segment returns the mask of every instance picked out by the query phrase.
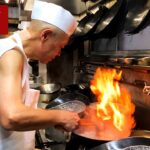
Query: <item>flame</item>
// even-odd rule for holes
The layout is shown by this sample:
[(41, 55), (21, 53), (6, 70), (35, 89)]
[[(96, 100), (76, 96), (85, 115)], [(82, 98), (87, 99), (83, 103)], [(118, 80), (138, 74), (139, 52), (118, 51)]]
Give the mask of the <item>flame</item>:
[(134, 110), (135, 112), (135, 107), (133, 103), (131, 102), (131, 98), (128, 92), (124, 87), (120, 86), (118, 81), (121, 79), (122, 71), (117, 72), (117, 70), (115, 69), (111, 69), (97, 68), (96, 72), (94, 76), (93, 80), (91, 80), (91, 85), (90, 87), (93, 93), (96, 95), (98, 103), (97, 102), (96, 109), (96, 114), (98, 118), (105, 122), (106, 121), (112, 121), (113, 126), (120, 132), (128, 128), (129, 130), (135, 126), (135, 122), (133, 116)]

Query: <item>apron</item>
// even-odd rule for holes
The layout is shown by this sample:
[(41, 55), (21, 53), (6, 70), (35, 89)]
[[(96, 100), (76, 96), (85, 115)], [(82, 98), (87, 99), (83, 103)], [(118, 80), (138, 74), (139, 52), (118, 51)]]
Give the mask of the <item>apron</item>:
[[(40, 91), (32, 89), (29, 88), (29, 78), (28, 65), (28, 61), (23, 49), (21, 40), (18, 33), (17, 32), (12, 35), (12, 36), (16, 41), (16, 42), (14, 41), (10, 38), (0, 39), (0, 57), (6, 52), (14, 48), (17, 48), (23, 53), (24, 57), (24, 65), (22, 77), (23, 99), (22, 100), (26, 106), (37, 108), (38, 98), (39, 100)], [(4, 129), (4, 128), (0, 126), (0, 150), (34, 150), (35, 144), (35, 131), (18, 132), (14, 131), (8, 131)]]

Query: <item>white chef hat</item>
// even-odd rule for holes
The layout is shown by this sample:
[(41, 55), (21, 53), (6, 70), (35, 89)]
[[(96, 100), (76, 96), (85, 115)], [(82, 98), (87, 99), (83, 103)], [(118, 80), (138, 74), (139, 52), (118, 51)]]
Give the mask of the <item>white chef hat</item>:
[(35, 0), (33, 5), (31, 19), (34, 19), (43, 21), (51, 24), (54, 25), (64, 31), (64, 32), (70, 36), (75, 30), (77, 26), (77, 23), (75, 19), (71, 13), (67, 10), (62, 7), (55, 4), (43, 1)]

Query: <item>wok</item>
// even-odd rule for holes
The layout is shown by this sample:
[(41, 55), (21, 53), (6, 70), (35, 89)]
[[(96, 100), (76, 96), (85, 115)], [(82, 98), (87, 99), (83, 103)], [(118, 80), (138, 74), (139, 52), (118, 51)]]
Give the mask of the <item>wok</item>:
[[(100, 131), (103, 131), (103, 127), (102, 129), (101, 126), (102, 124), (98, 121), (96, 125), (95, 120), (92, 116), (92, 121), (85, 117), (84, 117), (80, 120), (85, 119), (82, 123), (81, 121), (80, 124), (81, 126), (73, 132), (73, 138), (77, 141), (81, 141), (79, 142), (75, 142), (77, 146), (77, 147), (82, 144), (84, 145), (86, 144), (84, 143), (89, 143), (85, 145), (88, 146), (88, 148), (92, 148), (98, 145), (111, 141), (115, 140), (124, 139), (128, 138), (129, 136), (132, 137), (141, 137), (150, 138), (150, 131), (142, 130), (135, 130), (137, 129), (132, 130), (131, 134), (124, 135), (125, 132), (127, 131), (123, 132), (123, 136), (121, 135), (116, 135), (117, 131), (116, 134), (114, 131), (116, 130), (109, 130), (109, 125), (107, 129), (107, 126), (107, 125), (105, 126), (107, 130), (107, 134), (105, 131), (104, 134)], [(94, 109), (91, 109), (91, 111), (95, 111)], [(92, 106), (96, 107), (94, 105), (90, 105)], [(94, 114), (92, 112), (90, 114)], [(68, 147), (70, 146), (72, 145), (68, 145)], [(77, 140), (78, 139), (80, 140)]]
[[(111, 7), (110, 7), (108, 11), (103, 17), (100, 21), (96, 28), (92, 37), (92, 39), (103, 38), (112, 38), (114, 37), (124, 29), (124, 26), (126, 18), (128, 7), (127, 7), (128, 5), (127, 0), (116, 0), (115, 4)], [(111, 3), (113, 1), (104, 1), (104, 4), (103, 2), (102, 5), (106, 5), (107, 3), (108, 7), (110, 2)], [(106, 4), (105, 2), (106, 2), (107, 2)]]
[[(75, 130), (73, 132), (78, 135), (81, 136), (92, 139), (97, 140), (102, 140), (107, 141), (112, 140), (116, 140), (128, 137), (129, 136), (131, 132), (131, 128), (133, 128), (133, 124), (132, 123), (129, 127), (126, 123), (126, 127), (123, 127), (123, 130), (121, 132), (116, 129), (113, 124), (113, 121), (111, 120), (102, 120), (101, 118), (97, 117), (97, 112), (96, 107), (97, 102), (93, 103), (92, 103), (88, 106), (86, 108), (84, 112), (84, 114), (79, 123), (79, 127)], [(119, 105), (119, 108), (121, 109), (125, 106)], [(128, 119), (128, 116), (125, 118)]]
[(150, 1), (148, 0), (128, 0), (128, 4), (129, 4), (127, 16), (125, 26), (125, 31), (130, 34), (135, 34), (139, 32), (143, 29), (150, 24), (150, 9), (149, 11), (150, 5)]
[(76, 92), (67, 92), (69, 93), (64, 93), (66, 94), (61, 95), (52, 101), (50, 102), (49, 103), (46, 108), (49, 109), (51, 109), (52, 108), (68, 102), (73, 100), (77, 100), (82, 102), (86, 104), (87, 104), (89, 100), (88, 97), (87, 97), (84, 95), (80, 93)]
[(88, 20), (94, 16), (93, 13), (87, 13), (86, 12), (85, 17), (82, 18), (80, 22), (79, 20), (79, 23), (75, 32), (75, 35), (78, 36), (83, 36), (89, 31), (85, 31), (84, 29), (85, 25), (88, 21)]
[(88, 98), (86, 102), (85, 101), (86, 105), (88, 105), (92, 102), (93, 102), (95, 96), (92, 92), (90, 88), (90, 87), (89, 83), (81, 83), (77, 84), (71, 84), (66, 86), (65, 89), (68, 93), (79, 93), (86, 96)]
[(116, 141), (112, 141), (101, 145), (91, 149), (89, 150), (111, 150), (109, 149), (116, 150), (121, 150), (119, 149), (126, 150), (132, 150), (130, 149), (135, 150), (140, 149), (140, 150), (144, 149), (142, 150), (146, 149), (150, 149), (150, 140), (149, 138), (139, 137), (130, 137), (128, 138)]
[(96, 29), (96, 27), (97, 25), (108, 10), (106, 7), (100, 4), (98, 4), (100, 5), (96, 7), (95, 10), (91, 10), (96, 12), (92, 13), (93, 12), (88, 12), (86, 16), (80, 21), (76, 31), (75, 34), (77, 36), (77, 40), (85, 40), (90, 38), (90, 34), (91, 36)]
[[(105, 150), (106, 148), (107, 143), (120, 142), (126, 139), (131, 139), (130, 144), (134, 141), (133, 139), (141, 139), (135, 141), (138, 143), (139, 143), (143, 142), (141, 143), (144, 144), (144, 142), (146, 146), (147, 140), (146, 141), (146, 144), (144, 140), (141, 141), (142, 138), (143, 139), (148, 139), (148, 142), (150, 142), (150, 131), (142, 130), (133, 130), (130, 137), (119, 140), (114, 141), (108, 140), (98, 139), (100, 140), (96, 139), (93, 139), (89, 137), (89, 138), (75, 134), (76, 133), (72, 133), (72, 135), (70, 141), (66, 146), (66, 150), (76, 150), (80, 148), (81, 146), (84, 150), (84, 148), (90, 150)], [(113, 149), (111, 150), (120, 150), (119, 148), (113, 147)], [(127, 140), (124, 145), (126, 145)], [(127, 150), (129, 149), (125, 149), (123, 150)], [(109, 150), (111, 149), (106, 149)], [(129, 142), (128, 143), (129, 145)]]

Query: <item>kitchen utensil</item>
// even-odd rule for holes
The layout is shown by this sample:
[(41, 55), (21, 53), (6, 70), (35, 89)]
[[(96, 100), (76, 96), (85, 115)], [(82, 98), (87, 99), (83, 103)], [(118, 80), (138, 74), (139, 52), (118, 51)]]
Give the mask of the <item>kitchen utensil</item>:
[[(103, 17), (97, 26), (95, 31), (92, 37), (93, 39), (102, 38), (112, 38), (114, 37), (124, 29), (124, 26), (126, 18), (128, 8), (128, 4), (127, 0), (116, 0), (116, 1), (109, 9), (107, 13)], [(103, 1), (102, 5), (108, 5), (109, 7), (109, 2), (111, 6), (112, 1)]]
[(138, 65), (140, 65), (149, 66), (150, 64), (150, 57), (142, 57), (144, 58), (139, 58), (138, 61)]
[[(95, 148), (99, 148), (99, 146), (112, 141), (108, 140), (108, 141), (100, 139), (99, 140), (86, 137), (78, 135), (74, 133), (73, 132), (70, 140), (70, 141), (66, 146), (66, 150), (76, 150), (80, 148), (81, 147), (83, 148), (81, 149), (96, 150), (105, 150), (104, 146), (103, 148), (102, 146), (103, 149), (92, 149)], [(150, 138), (150, 131), (144, 130), (135, 130), (137, 129), (133, 130), (130, 137), (128, 138), (137, 138), (137, 137), (141, 139), (144, 138)], [(127, 149), (116, 148), (118, 147), (114, 147), (110, 150), (121, 150), (125, 150)], [(127, 143), (122, 143), (120, 144), (124, 145)], [(139, 144), (141, 142), (143, 142), (139, 140)], [(109, 150), (111, 149), (107, 149), (106, 149), (107, 150)], [(132, 141), (131, 142), (132, 144)]]
[[(66, 111), (75, 112), (79, 114), (81, 117), (82, 115), (82, 114), (84, 111), (86, 107), (86, 105), (82, 102), (78, 100), (69, 99), (70, 100), (66, 99), (66, 102), (63, 103), (55, 106), (54, 107), (50, 107), (50, 105), (48, 105), (47, 109), (65, 110)], [(61, 129), (61, 130), (55, 127), (56, 126), (52, 126), (46, 129), (45, 130), (45, 134), (48, 139), (51, 140), (58, 142), (66, 142), (64, 141), (68, 140), (69, 136), (70, 133), (66, 132), (66, 131)], [(68, 98), (68, 95), (65, 95), (63, 98), (65, 99), (66, 96)], [(70, 99), (70, 96), (69, 97)], [(59, 98), (60, 100), (60, 97)]]
[(50, 93), (40, 94), (39, 101), (40, 102), (50, 103), (48, 102), (51, 101), (58, 97), (59, 96), (59, 92), (53, 92), (55, 93)]
[(89, 102), (88, 96), (87, 98), (85, 95), (84, 95), (80, 93), (76, 92), (67, 92), (69, 93), (64, 93), (66, 94), (61, 95), (49, 103), (46, 108), (49, 109), (53, 108), (57, 106), (73, 100), (75, 100), (83, 102), (84, 104), (88, 104), (86, 103)]
[(144, 12), (147, 14), (144, 16), (143, 17), (140, 24), (133, 30), (128, 32), (128, 34), (136, 34), (143, 30), (145, 28), (150, 24), (150, 10)]
[(59, 91), (61, 87), (61, 84), (59, 83), (46, 83), (48, 84), (44, 84), (39, 87), (40, 88), (40, 92), (43, 94), (49, 94)]
[(92, 35), (95, 30), (97, 25), (101, 19), (103, 15), (107, 12), (107, 8), (106, 7), (99, 4), (96, 4), (98, 5), (90, 10), (88, 8), (86, 14), (84, 18), (80, 20), (75, 33), (74, 36), (76, 41), (80, 41), (81, 43), (81, 40), (85, 40), (90, 39), (90, 35)]
[(59, 92), (61, 88), (61, 84), (59, 83), (47, 83), (49, 84), (44, 84), (39, 86), (40, 93), (39, 102), (41, 103), (45, 102), (44, 103), (46, 102), (47, 103), (52, 100), (53, 100), (59, 96)]
[(84, 112), (84, 111), (86, 107), (86, 106), (83, 102), (76, 100), (72, 100), (64, 103), (51, 108), (52, 109), (64, 110), (72, 112), (76, 112), (80, 114), (80, 113)]
[(128, 11), (126, 19), (125, 27), (125, 31), (129, 34), (135, 34), (139, 32), (143, 29), (150, 24), (150, 1), (148, 0), (128, 0)]
[(142, 150), (146, 149), (150, 149), (150, 140), (149, 138), (139, 137), (128, 137), (130, 138), (126, 138), (121, 140), (108, 142), (104, 144), (102, 144), (94, 148), (90, 149), (91, 150), (111, 150), (109, 149), (116, 150), (135, 150), (140, 149), (140, 150), (144, 149)]
[(90, 88), (90, 87), (89, 83), (79, 83), (77, 84), (70, 84), (65, 87), (64, 87), (66, 91), (66, 92), (71, 93), (77, 93), (83, 95), (87, 97), (85, 101), (83, 102), (86, 103), (86, 105), (87, 105), (92, 102), (93, 102), (93, 97), (95, 97), (95, 96), (92, 92)]
[[(105, 141), (116, 140), (128, 137), (131, 133), (131, 129), (130, 125), (128, 128), (123, 128), (123, 130), (121, 131), (118, 130), (114, 127), (113, 122), (110, 118), (110, 120), (103, 120), (97, 116), (96, 103), (91, 103), (90, 105), (86, 107), (83, 118), (82, 117), (79, 123), (79, 127), (75, 130), (73, 132), (78, 135), (81, 136), (95, 140), (101, 140)], [(120, 104), (119, 106), (121, 108), (122, 108)]]

